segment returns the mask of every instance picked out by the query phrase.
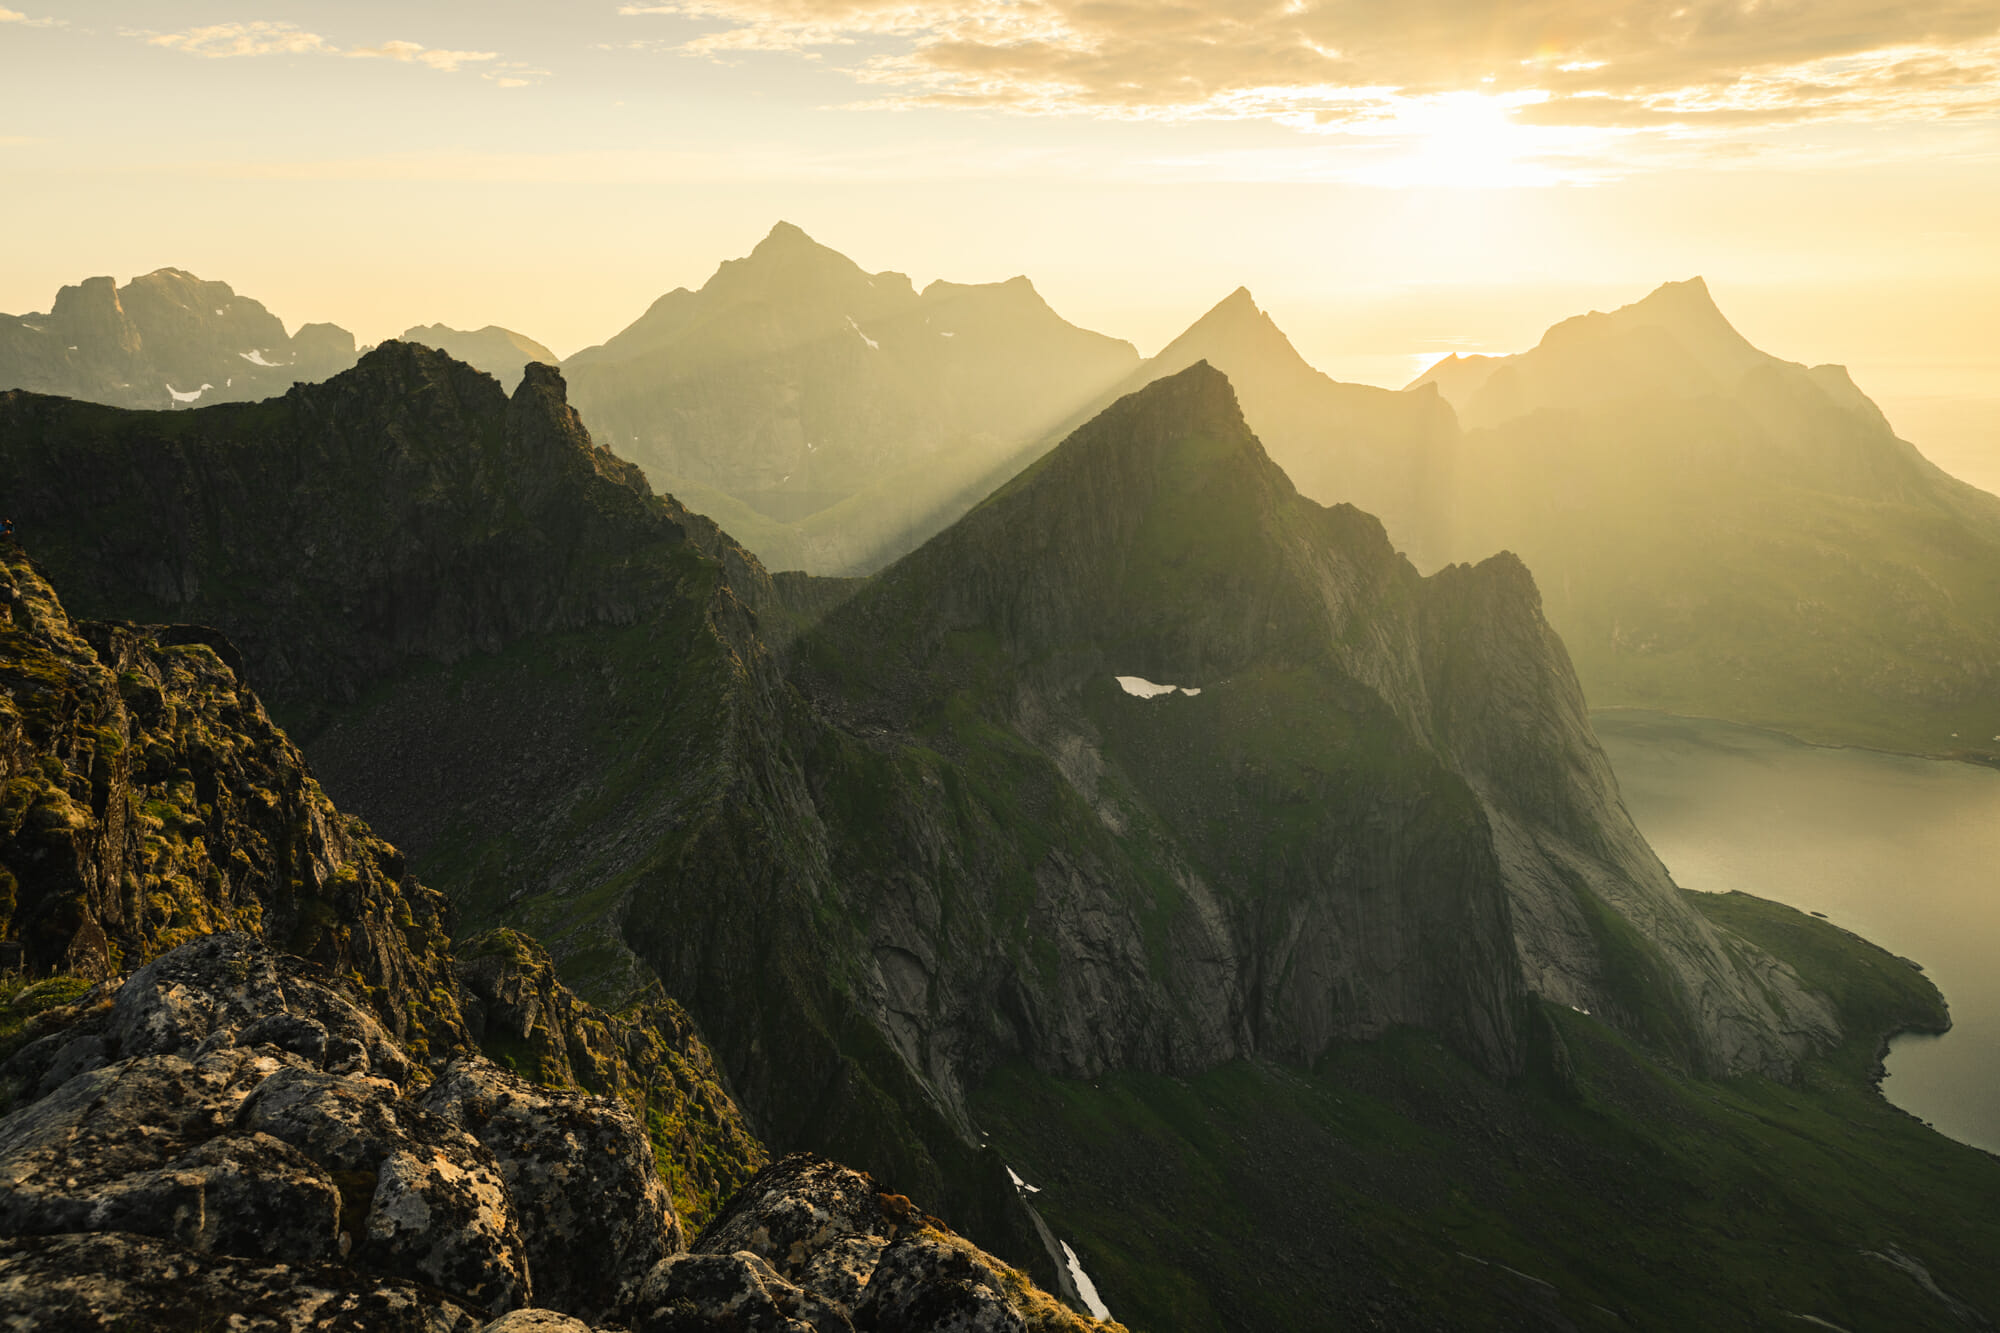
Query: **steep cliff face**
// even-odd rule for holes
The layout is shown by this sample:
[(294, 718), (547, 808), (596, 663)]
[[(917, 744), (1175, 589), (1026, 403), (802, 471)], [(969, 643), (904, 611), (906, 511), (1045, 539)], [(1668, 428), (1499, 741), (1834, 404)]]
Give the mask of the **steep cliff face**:
[(0, 680), (0, 775), (6, 782), (0, 825), (6, 936), (21, 943), (26, 966), (104, 977), (198, 934), (224, 929), (255, 930), (338, 974), (360, 977), (385, 1023), (415, 1051), (462, 1041), (446, 949), (442, 899), (409, 878), (401, 856), (358, 821), (339, 814), (230, 665), (236, 653), (219, 634), (196, 628), (72, 622), (49, 587), (17, 549), (0, 549)]
[(20, 388), (126, 407), (170, 409), (195, 404), (250, 401), (281, 393), (294, 381), (318, 380), (353, 366), (356, 350), (353, 336), (332, 325), (303, 326), (295, 338), (260, 302), (237, 295), (226, 283), (205, 281), (178, 269), (160, 269), (119, 287), (107, 276), (62, 288), (48, 313), (0, 317), (0, 388)]
[[(1089, 1074), (1108, 1066), (1189, 1069), (1252, 1053), (1309, 1060), (1330, 1043), (1412, 1024), (1445, 1033), (1477, 1061), (1504, 1070), (1520, 1058), (1513, 1016), (1524, 988), (1598, 1012), (1702, 1068), (1783, 1070), (1834, 1025), (1778, 964), (1738, 956), (1684, 905), (1622, 811), (1560, 645), (1541, 618), (1532, 580), (1510, 557), (1421, 579), (1367, 515), (1302, 500), (1249, 434), (1223, 376), (1203, 364), (1122, 401), (951, 530), (886, 572), (799, 643), (807, 681), (881, 776), (863, 820), (828, 815), (848, 892), (865, 885), (880, 1005), (909, 1056), (938, 1075), (982, 1044), (966, 1034), (983, 1024), (1043, 1068)], [(1114, 678), (1183, 687), (1136, 698)]]

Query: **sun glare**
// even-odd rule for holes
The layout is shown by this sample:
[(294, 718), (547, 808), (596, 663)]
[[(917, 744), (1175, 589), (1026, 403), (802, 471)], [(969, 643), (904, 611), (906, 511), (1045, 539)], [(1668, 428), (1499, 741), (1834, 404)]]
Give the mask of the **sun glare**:
[(1357, 177), (1365, 183), (1391, 187), (1445, 187), (1485, 189), (1555, 184), (1569, 177), (1538, 157), (1548, 148), (1539, 132), (1514, 121), (1514, 109), (1547, 96), (1541, 93), (1497, 95), (1466, 91), (1408, 100), (1371, 130), (1397, 143), (1388, 158), (1364, 169)]

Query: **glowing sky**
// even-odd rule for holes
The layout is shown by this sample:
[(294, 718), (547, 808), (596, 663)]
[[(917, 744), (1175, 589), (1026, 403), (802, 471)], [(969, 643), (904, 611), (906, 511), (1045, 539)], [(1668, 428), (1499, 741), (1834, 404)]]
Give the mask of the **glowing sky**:
[(973, 281), (1028, 273), (1060, 312), (1153, 350), (1237, 284), (1247, 284), (1313, 361), (1345, 377), (1399, 383), (1422, 358), (1450, 350), (1515, 350), (1563, 315), (1635, 299), (1660, 281), (1700, 274), (1751, 340), (1791, 359), (1846, 361), (1912, 437), (1943, 455), (2000, 437), (2000, 9), (1994, 0), (1530, 0), (1295, 0), (1138, 4), (1109, 0), (685, 0), (648, 4), (460, 0), (194, 3), (7, 0), (0, 24), (0, 310), (43, 310), (61, 283), (176, 264), (261, 299), (290, 324), (330, 318), (372, 341), (419, 322), (509, 325), (565, 353), (609, 336), (669, 287), (696, 284), (784, 217), (868, 267)]

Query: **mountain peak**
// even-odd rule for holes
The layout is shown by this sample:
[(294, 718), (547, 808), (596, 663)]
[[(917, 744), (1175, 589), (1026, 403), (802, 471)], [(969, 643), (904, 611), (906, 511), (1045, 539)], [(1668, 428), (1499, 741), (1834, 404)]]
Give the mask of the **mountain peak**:
[(752, 251), (752, 255), (787, 252), (810, 249), (825, 249), (801, 228), (791, 223), (781, 220), (775, 224), (766, 236)]

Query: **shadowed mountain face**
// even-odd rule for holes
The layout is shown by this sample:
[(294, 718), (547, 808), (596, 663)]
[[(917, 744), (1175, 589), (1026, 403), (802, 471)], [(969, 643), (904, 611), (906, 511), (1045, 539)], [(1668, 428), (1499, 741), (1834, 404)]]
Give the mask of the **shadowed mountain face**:
[(1458, 434), (1454, 413), (1432, 388), (1420, 384), (1402, 392), (1336, 381), (1309, 365), (1245, 289), (1238, 289), (1132, 374), (1104, 402), (1203, 360), (1229, 376), (1250, 427), (1303, 495), (1327, 505), (1347, 503), (1381, 518), (1393, 543), (1426, 568), (1441, 562), (1432, 495), (1446, 483)]
[(472, 331), (454, 329), (441, 324), (411, 327), (402, 336), (402, 340), (435, 348), (458, 360), (495, 377), (509, 394), (521, 382), (526, 364), (533, 363), (555, 365), (559, 359), (547, 348), (524, 335), (493, 325)]
[(1447, 358), (1421, 378), (1451, 400), (1468, 427), (1437, 522), (1454, 559), (1511, 548), (1533, 568), (1593, 704), (1648, 706), (1775, 726), (1804, 737), (1931, 753), (2000, 757), (2000, 715), (1992, 704), (2000, 677), (2000, 501), (1946, 476), (1901, 439), (1839, 366), (1804, 367), (1760, 353), (1731, 328), (1698, 279), (1667, 285), (1634, 305), (1557, 324), (1534, 350), (1508, 358)]
[(718, 518), (774, 568), (799, 567), (826, 573), (862, 572), (906, 551), (966, 509), (990, 488), (991, 469), (1137, 364), (1130, 345), (1076, 328), (1051, 311), (1024, 277), (988, 286), (933, 282), (919, 294), (900, 273), (871, 274), (787, 224), (781, 224), (746, 258), (725, 263), (700, 291), (677, 290), (663, 297), (626, 331), (564, 363), (577, 405), (598, 435), (645, 468), (654, 483)]
[[(994, 1064), (1014, 1058), (1052, 1075), (1194, 1071), (1245, 1056), (1310, 1061), (1336, 1044), (1417, 1025), (1489, 1073), (1519, 1070), (1543, 1029), (1528, 996), (1582, 1008), (1690, 1068), (1780, 1071), (1833, 1032), (1831, 1014), (1770, 957), (1719, 935), (1681, 901), (1627, 820), (1527, 571), (1509, 557), (1421, 578), (1366, 514), (1303, 500), (1246, 427), (1225, 378), (1201, 364), (1123, 399), (950, 529), (865, 585), (769, 576), (711, 525), (647, 491), (636, 470), (589, 441), (551, 369), (534, 367), (515, 394), (430, 350), (392, 342), (347, 374), (268, 403), (179, 414), (127, 413), (16, 393), (0, 397), (0, 460), (18, 481), (22, 532), (85, 610), (215, 622), (242, 644), (250, 675), (311, 724), (307, 750), (330, 792), (400, 844), (470, 926), (515, 923), (543, 934), (571, 981), (605, 1000), (663, 981), (699, 1020), (764, 1135), (778, 1147), (814, 1144), (948, 1199), (968, 1227), (1019, 1254), (1036, 1246), (998, 1159), (977, 1149), (965, 1097)], [(1186, 688), (1139, 698), (1119, 676)]]
[(204, 281), (177, 269), (160, 269), (120, 288), (106, 276), (61, 289), (49, 313), (0, 318), (0, 389), (15, 387), (126, 407), (159, 408), (261, 399), (282, 392), (293, 382), (323, 379), (355, 364), (354, 337), (333, 324), (308, 324), (289, 337), (282, 323), (258, 302), (238, 295), (225, 283)]

